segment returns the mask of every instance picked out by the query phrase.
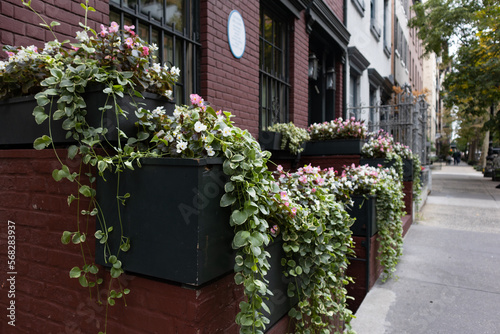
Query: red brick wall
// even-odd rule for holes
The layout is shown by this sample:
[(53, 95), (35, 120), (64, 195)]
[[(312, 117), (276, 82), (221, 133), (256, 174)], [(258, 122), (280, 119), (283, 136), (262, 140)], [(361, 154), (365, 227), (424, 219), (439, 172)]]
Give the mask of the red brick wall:
[[(2, 0), (0, 3), (0, 45), (35, 45), (39, 47), (43, 47), (45, 41), (55, 40), (53, 36), (47, 29), (40, 26), (41, 20), (19, 0)], [(84, 22), (84, 11), (80, 4), (82, 0), (32, 0), (32, 7), (49, 23), (53, 21), (58, 21), (61, 25), (53, 28), (59, 41), (62, 41), (67, 39), (74, 40), (77, 31), (83, 30), (79, 26), (79, 22)], [(107, 24), (109, 20), (109, 9), (108, 0), (90, 0), (90, 6), (94, 7), (97, 11), (88, 13), (88, 25), (96, 30), (101, 23)], [(1, 54), (0, 57), (5, 58), (5, 54)]]
[(344, 91), (343, 87), (345, 83), (344, 80), (344, 66), (341, 62), (337, 61), (336, 65), (337, 81), (337, 89), (335, 93), (335, 116), (336, 118), (343, 117), (344, 113)]
[[(64, 230), (76, 231), (76, 206), (67, 206), (67, 195), (76, 191), (75, 185), (68, 181), (54, 182), (51, 175), (53, 169), (60, 167), (51, 150), (38, 151), (32, 150), (0, 150), (0, 260), (0, 307), (3, 311), (0, 333), (96, 333), (102, 329), (104, 308), (89, 299), (89, 292), (67, 274), (72, 266), (83, 266), (79, 246), (61, 244), (60, 238)], [(110, 310), (108, 333), (177, 333), (190, 334), (237, 333), (238, 329), (234, 321), (242, 295), (242, 288), (235, 285), (232, 273), (212, 284), (197, 290), (184, 288), (178, 285), (134, 276), (127, 276), (122, 279), (122, 285), (132, 291), (127, 297), (128, 307), (124, 307), (120, 299)], [(7, 263), (7, 224), (9, 220), (15, 223), (16, 248), (15, 285), (16, 328), (9, 326), (6, 321), (6, 309), (10, 301), (7, 297)], [(89, 234), (88, 246), (93, 250), (95, 240), (91, 237), (95, 229), (95, 222), (91, 221), (88, 228)], [(101, 293), (103, 297), (108, 285), (106, 281), (102, 287)], [(71, 169), (77, 167), (74, 162), (67, 162)], [(59, 150), (63, 157), (66, 151)]]
[(344, 0), (325, 0), (324, 2), (326, 3), (337, 17), (339, 20), (345, 24), (344, 19)]
[[(258, 133), (259, 116), (259, 1), (241, 1), (237, 0), (227, 1), (208, 0), (201, 2), (201, 41), (202, 45), (201, 70), (201, 95), (215, 108), (230, 111), (236, 116), (235, 121), (237, 125), (244, 129), (248, 129), (255, 137)], [(246, 46), (243, 56), (238, 59), (233, 56), (228, 43), (227, 32), (227, 23), (229, 15), (232, 10), (238, 10), (243, 17), (246, 33)]]
[(308, 118), (308, 70), (309, 48), (309, 36), (306, 31), (305, 16), (305, 11), (302, 11), (300, 20), (295, 20), (294, 28), (291, 34), (290, 49), (290, 65), (291, 69), (290, 80), (291, 87), (290, 96), (290, 119), (296, 126), (305, 128), (309, 125)]

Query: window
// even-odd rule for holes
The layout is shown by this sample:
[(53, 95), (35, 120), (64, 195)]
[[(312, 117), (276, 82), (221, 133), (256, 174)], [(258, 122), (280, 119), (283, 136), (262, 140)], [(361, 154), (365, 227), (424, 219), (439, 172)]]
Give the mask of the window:
[(355, 75), (351, 74), (350, 77), (350, 87), (349, 92), (350, 96), (349, 101), (351, 107), (357, 107), (358, 103), (358, 95), (359, 97), (358, 85), (359, 77)]
[(288, 26), (286, 21), (275, 13), (268, 9), (262, 8), (260, 15), (260, 87), (260, 121), (261, 129), (265, 130), (274, 124), (288, 122), (289, 106), (289, 85), (288, 46)]
[(122, 25), (135, 25), (137, 34), (150, 44), (156, 44), (159, 48), (156, 55), (158, 62), (178, 67), (180, 71), (180, 77), (174, 89), (175, 103), (183, 104), (188, 102), (189, 94), (199, 91), (199, 79), (198, 69), (200, 48), (199, 37), (199, 15), (196, 1), (190, 0), (110, 0), (110, 22), (114, 21)]
[(388, 0), (384, 0), (383, 21), (383, 33), (384, 51), (389, 58), (390, 56), (391, 51), (390, 40), (391, 39), (390, 32), (390, 24), (392, 24), (388, 21), (389, 19), (389, 2)]

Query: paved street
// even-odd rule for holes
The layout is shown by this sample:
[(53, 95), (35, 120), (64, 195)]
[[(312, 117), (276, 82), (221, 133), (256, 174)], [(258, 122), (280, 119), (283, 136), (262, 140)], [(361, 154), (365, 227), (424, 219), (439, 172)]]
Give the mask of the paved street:
[(495, 334), (500, 333), (500, 189), (495, 188), (500, 182), (495, 182), (465, 164), (458, 166), (446, 166), (432, 171), (432, 190), (425, 205), (417, 217), (404, 240), (404, 253), (397, 268), (398, 279), (383, 283), (379, 280), (365, 298), (352, 323), (358, 334), (463, 334)]

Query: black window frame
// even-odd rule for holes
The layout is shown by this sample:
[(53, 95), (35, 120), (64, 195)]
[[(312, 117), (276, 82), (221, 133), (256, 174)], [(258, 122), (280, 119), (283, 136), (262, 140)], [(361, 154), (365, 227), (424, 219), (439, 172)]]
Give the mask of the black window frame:
[[(270, 126), (277, 123), (285, 123), (289, 122), (290, 110), (290, 59), (289, 61), (291, 16), (280, 14), (278, 9), (261, 2), (259, 28), (259, 104), (259, 129), (264, 132)], [(281, 24), (282, 28), (282, 46), (278, 46), (272, 41), (268, 41), (265, 37), (264, 15)], [(271, 69), (265, 69), (266, 60), (264, 44), (270, 46), (273, 51), (271, 59)], [(281, 65), (283, 68), (283, 73), (276, 72), (275, 51), (281, 52)], [(274, 100), (273, 95), (273, 88), (280, 100)], [(272, 34), (274, 39), (275, 33), (273, 23), (273, 29)], [(266, 89), (267, 94), (263, 94), (264, 89)], [(281, 8), (281, 12), (287, 11)], [(279, 117), (273, 117), (276, 113)]]
[[(184, 14), (185, 21), (182, 29), (178, 30), (174, 24), (170, 24), (166, 22), (166, 15), (163, 15), (161, 20), (153, 18), (150, 11), (147, 15), (141, 11), (141, 1), (137, 0), (135, 7), (128, 6), (126, 0), (109, 0), (110, 12), (110, 19), (113, 13), (120, 17), (120, 22), (116, 22), (122, 27), (128, 19), (135, 25), (137, 33), (140, 26), (146, 26), (148, 30), (148, 37), (146, 42), (152, 43), (153, 30), (159, 31), (158, 57), (157, 62), (162, 64), (166, 63), (170, 66), (175, 66), (181, 69), (178, 81), (174, 90), (174, 101), (178, 104), (185, 104), (189, 103), (189, 95), (200, 91), (200, 66), (201, 60), (200, 25), (200, 9), (199, 0), (183, 0)], [(165, 36), (172, 38), (172, 54), (173, 62), (165, 60), (167, 56), (164, 51)], [(188, 58), (191, 59), (192, 67), (188, 69)], [(163, 0), (164, 9), (167, 5), (167, 0)], [(179, 52), (181, 57), (176, 57)], [(178, 49), (178, 44), (180, 47), (180, 52)]]

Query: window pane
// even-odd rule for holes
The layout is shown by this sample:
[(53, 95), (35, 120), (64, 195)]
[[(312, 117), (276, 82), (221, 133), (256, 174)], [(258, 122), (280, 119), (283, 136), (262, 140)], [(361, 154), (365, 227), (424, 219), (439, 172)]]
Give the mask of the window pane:
[(111, 24), (111, 22), (118, 22), (116, 23), (120, 24), (120, 14), (112, 11), (110, 11), (109, 24)]
[(283, 26), (281, 22), (277, 21), (274, 22), (275, 27), (274, 38), (274, 43), (276, 47), (281, 48), (282, 46), (282, 36)]
[(272, 35), (273, 37), (273, 22), (271, 18), (269, 16), (265, 15), (264, 16), (264, 39), (269, 42), (272, 42), (273, 40)]
[[(155, 29), (155, 30), (152, 31), (151, 42), (150, 44), (155, 44), (156, 46), (160, 45), (160, 31), (159, 31)], [(152, 54), (155, 56), (156, 56), (155, 62), (161, 62), (160, 56), (159, 49)]]
[(269, 43), (265, 42), (264, 45), (264, 66), (263, 70), (267, 72), (268, 73), (272, 73), (273, 68), (272, 65), (272, 47)]
[(170, 25), (174, 24), (176, 30), (182, 31), (185, 27), (184, 8), (184, 0), (167, 0), (166, 15), (166, 23)]
[(173, 37), (169, 36), (165, 36), (164, 39), (164, 44), (163, 55), (164, 59), (163, 61), (168, 64), (169, 68), (170, 67), (174, 65), (173, 48)]
[(140, 38), (147, 42), (149, 42), (149, 26), (143, 25), (145, 24), (141, 24), (139, 25), (139, 29), (137, 32)]
[(275, 50), (275, 54), (274, 69), (275, 75), (280, 78), (283, 78), (283, 60), (283, 54), (281, 51), (277, 50)]
[(163, 16), (163, 0), (142, 0), (140, 1), (141, 7), (141, 12), (146, 15), (150, 15), (148, 14), (151, 13), (151, 17), (159, 21), (161, 21), (161, 20)]

